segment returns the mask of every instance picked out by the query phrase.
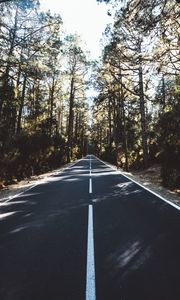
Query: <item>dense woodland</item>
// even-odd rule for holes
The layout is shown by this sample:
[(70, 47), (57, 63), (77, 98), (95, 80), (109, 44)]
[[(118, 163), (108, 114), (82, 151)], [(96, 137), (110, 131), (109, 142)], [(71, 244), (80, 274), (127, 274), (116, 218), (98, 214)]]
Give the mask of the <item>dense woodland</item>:
[(180, 6), (179, 1), (171, 0), (149, 0), (143, 1), (133, 0), (125, 1), (109, 1), (115, 9), (114, 21), (113, 26), (107, 26), (104, 36), (103, 60), (96, 65), (97, 75), (95, 85), (99, 92), (93, 107), (93, 119), (92, 142), (98, 156), (115, 163), (127, 171), (131, 169), (147, 168), (154, 163), (159, 163), (162, 167), (162, 181), (165, 186), (172, 188), (180, 186)]
[[(65, 35), (62, 30), (63, 21), (60, 15), (53, 15), (49, 12), (42, 12), (36, 0), (0, 1), (0, 182), (4, 184), (52, 169), (83, 156), (89, 152), (115, 164), (127, 171), (134, 169), (145, 169), (155, 163), (162, 164), (162, 183), (171, 189), (179, 187), (180, 183), (180, 5), (178, 0), (153, 0), (141, 1), (137, 0), (109, 1), (113, 9), (107, 12), (114, 20), (112, 25), (108, 25), (103, 35), (102, 48), (102, 60), (90, 62), (87, 54), (84, 50), (79, 35)], [(98, 91), (90, 111), (86, 91), (91, 84)]]
[(50, 170), (85, 154), (87, 150), (88, 106), (86, 99), (87, 75), (89, 63), (85, 53), (81, 47), (81, 41), (79, 37), (74, 35), (66, 35), (61, 31), (62, 21), (60, 15), (53, 15), (49, 12), (43, 13), (40, 9), (38, 1), (26, 0), (18, 1), (1, 1), (0, 8), (0, 110), (0, 181), (5, 183)]

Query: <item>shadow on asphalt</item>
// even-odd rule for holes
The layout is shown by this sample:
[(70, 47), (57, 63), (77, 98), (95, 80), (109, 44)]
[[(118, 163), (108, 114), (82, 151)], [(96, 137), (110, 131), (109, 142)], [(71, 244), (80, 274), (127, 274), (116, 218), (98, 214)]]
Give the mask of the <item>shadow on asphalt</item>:
[[(15, 198), (7, 202), (2, 203), (0, 209), (0, 217), (1, 225), (0, 236), (4, 238), (11, 234), (17, 234), (30, 228), (40, 228), (56, 221), (57, 219), (66, 217), (76, 210), (80, 209), (89, 205), (87, 197), (89, 170), (83, 166), (77, 166), (55, 175), (43, 180), (29, 192), (28, 191), (24, 193), (17, 198)], [(84, 181), (82, 194), (80, 191), (78, 199), (74, 198), (73, 192), (78, 188), (78, 184), (82, 185), (82, 181)], [(67, 200), (67, 193), (69, 193), (69, 188), (72, 193), (71, 197)]]

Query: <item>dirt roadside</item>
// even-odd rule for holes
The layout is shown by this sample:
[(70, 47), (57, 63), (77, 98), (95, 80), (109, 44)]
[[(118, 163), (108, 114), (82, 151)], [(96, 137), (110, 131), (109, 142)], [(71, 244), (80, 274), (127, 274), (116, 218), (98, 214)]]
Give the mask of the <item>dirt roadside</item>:
[(107, 165), (116, 170), (118, 170), (123, 174), (140, 184), (164, 198), (180, 206), (180, 189), (179, 189), (172, 191), (162, 186), (161, 174), (161, 169), (160, 165), (154, 165), (145, 170), (137, 171), (126, 172), (121, 169), (116, 167), (116, 166), (106, 162)]
[(160, 174), (161, 170), (161, 167), (158, 165), (153, 165), (146, 170), (144, 171), (136, 171), (128, 173), (124, 172), (123, 173), (139, 183), (143, 185), (147, 188), (158, 194), (168, 200), (180, 206), (180, 190), (176, 190), (172, 191), (162, 186), (162, 182)]
[(31, 177), (18, 182), (15, 184), (11, 184), (0, 190), (0, 205), (4, 202), (8, 201), (13, 198), (22, 193), (28, 190), (32, 187), (37, 184), (40, 184), (47, 181), (50, 177), (55, 175), (60, 172), (68, 168), (74, 164), (74, 162), (62, 166), (62, 167), (52, 171), (39, 175), (31, 176)]

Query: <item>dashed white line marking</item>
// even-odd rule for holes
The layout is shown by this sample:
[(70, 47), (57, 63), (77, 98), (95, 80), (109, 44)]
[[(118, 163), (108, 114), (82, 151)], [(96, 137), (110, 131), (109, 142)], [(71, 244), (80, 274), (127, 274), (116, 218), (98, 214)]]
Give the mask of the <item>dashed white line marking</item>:
[(91, 164), (92, 164), (91, 161), (91, 155), (90, 158), (90, 171), (92, 167)]
[(92, 178), (90, 178), (89, 181), (89, 192), (91, 195), (92, 191)]
[(89, 205), (88, 222), (88, 233), (87, 252), (87, 261), (86, 280), (86, 300), (95, 300), (96, 298), (95, 276), (95, 269), (94, 250), (94, 239), (93, 220), (93, 209), (92, 205)]
[(91, 168), (92, 170), (91, 161), (91, 154), (90, 157), (90, 161), (89, 159), (90, 167), (89, 165), (90, 171), (89, 176), (90, 174), (89, 185), (89, 192), (91, 195), (92, 191), (92, 180), (91, 175), (92, 177), (92, 172)]

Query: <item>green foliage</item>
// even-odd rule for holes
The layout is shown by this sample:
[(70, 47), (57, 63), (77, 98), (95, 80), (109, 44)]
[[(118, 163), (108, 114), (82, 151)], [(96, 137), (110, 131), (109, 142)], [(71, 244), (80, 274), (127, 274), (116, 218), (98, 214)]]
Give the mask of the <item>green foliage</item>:
[(98, 2), (110, 2), (115, 12), (114, 24), (107, 27), (104, 34), (105, 42), (102, 60), (96, 72), (95, 86), (99, 93), (94, 102), (94, 120), (92, 138), (95, 153), (109, 161), (114, 160), (117, 165), (127, 170), (129, 167), (138, 169), (154, 163), (160, 163), (162, 167), (162, 183), (171, 188), (177, 188), (180, 184), (179, 158), (180, 152), (180, 83), (179, 68), (180, 64), (179, 55), (179, 26), (178, 19), (179, 7), (174, 0), (166, 0), (143, 1), (135, 0), (119, 1), (115, 0), (109, 1), (98, 0)]

